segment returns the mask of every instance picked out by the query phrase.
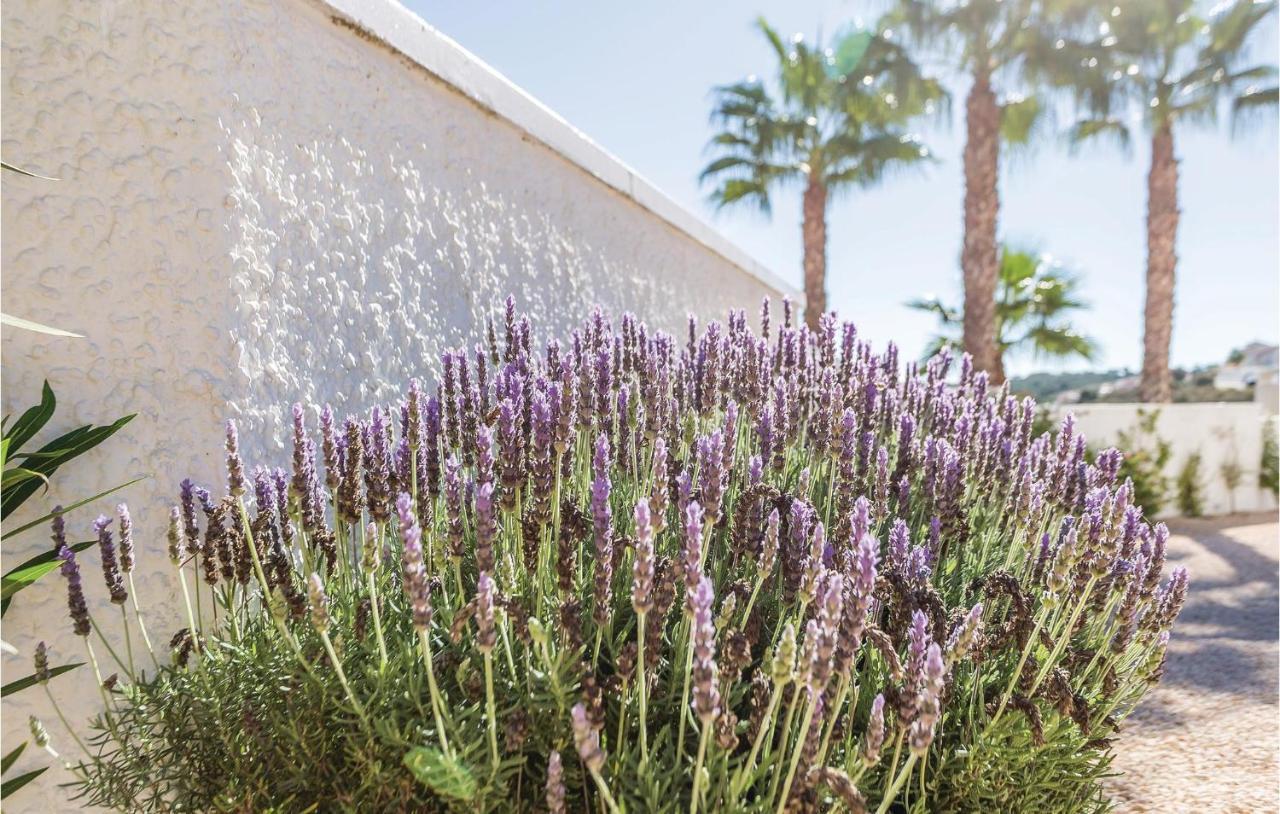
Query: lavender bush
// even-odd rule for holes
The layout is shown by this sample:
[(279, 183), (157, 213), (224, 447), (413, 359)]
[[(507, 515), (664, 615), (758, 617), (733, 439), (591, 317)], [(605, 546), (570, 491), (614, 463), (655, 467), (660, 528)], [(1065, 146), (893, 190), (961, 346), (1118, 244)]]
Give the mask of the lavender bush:
[[(216, 491), (185, 481), (170, 517), (168, 548), (188, 617), (169, 643), (173, 663), (146, 673), (99, 635), (86, 607), (81, 567), (58, 533), (72, 621), (100, 675), (106, 708), (79, 752), (79, 789), (85, 801), (126, 810), (787, 811), (1093, 811), (1109, 807), (1100, 787), (1119, 724), (1160, 674), (1169, 632), (1187, 591), (1184, 570), (1161, 583), (1167, 532), (1144, 521), (1113, 449), (1088, 460), (1069, 417), (1056, 433), (1032, 434), (1035, 404), (993, 389), (963, 358), (949, 379), (950, 357), (903, 367), (892, 344), (880, 355), (829, 314), (816, 334), (763, 307), (758, 338), (741, 312), (678, 341), (625, 315), (616, 329), (599, 310), (566, 342), (535, 346), (531, 327), (508, 300), (501, 344), (490, 324), (487, 347), (445, 353), (439, 387), (410, 382), (400, 403), (341, 419), (329, 408), (295, 405), (290, 468), (252, 467), (241, 459), (234, 425), (227, 425), (227, 484)], [(123, 510), (119, 547), (105, 518), (95, 525), (110, 599), (126, 610), (136, 548)]]

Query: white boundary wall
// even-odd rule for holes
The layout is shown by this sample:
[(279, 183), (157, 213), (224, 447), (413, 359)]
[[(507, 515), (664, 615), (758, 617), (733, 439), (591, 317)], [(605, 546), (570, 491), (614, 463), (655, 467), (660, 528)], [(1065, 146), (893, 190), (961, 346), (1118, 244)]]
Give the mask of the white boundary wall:
[[(1156, 434), (1170, 444), (1171, 454), (1165, 473), (1169, 479), (1170, 492), (1161, 516), (1177, 516), (1176, 479), (1190, 455), (1198, 451), (1201, 455), (1200, 482), (1204, 513), (1209, 516), (1232, 512), (1273, 511), (1277, 507), (1272, 493), (1258, 487), (1258, 481), (1264, 433), (1277, 431), (1273, 420), (1269, 421), (1262, 405), (1256, 402), (1237, 403), (1201, 403), (1160, 405), (1120, 404), (1072, 405), (1054, 410), (1059, 417), (1069, 412), (1074, 413), (1078, 427), (1095, 447), (1118, 444), (1118, 433), (1135, 429), (1141, 411), (1158, 410)], [(1233, 492), (1229, 491), (1221, 474), (1223, 463), (1236, 462), (1241, 470), (1240, 484)]]
[[(796, 293), (518, 88), (390, 0), (218, 0), (211, 2), (8, 0), (3, 5), (3, 151), (6, 161), (61, 180), (45, 181), (2, 172), (4, 311), (87, 335), (74, 340), (3, 330), (3, 411), (12, 415), (35, 401), (46, 376), (60, 397), (54, 430), (139, 413), (124, 432), (59, 475), (45, 505), (82, 498), (139, 472), (155, 477), (127, 491), (143, 549), (137, 589), (151, 608), (153, 638), (166, 642), (178, 619), (162, 553), (167, 506), (184, 475), (208, 484), (221, 477), (221, 421), (236, 416), (249, 458), (285, 460), (269, 439), (285, 437), (288, 404), (297, 398), (349, 410), (386, 400), (411, 375), (435, 376), (431, 361), (441, 349), (478, 338), (468, 330), (510, 291), (542, 333), (563, 333), (598, 302), (613, 311), (631, 310), (667, 331), (683, 331), (686, 313), (722, 318), (730, 306), (755, 312), (762, 297)], [(58, 663), (81, 656), (82, 644), (69, 634), (62, 582), (55, 577), (21, 594), (5, 620), (4, 635), (23, 655), (3, 658), (5, 677), (26, 673), (36, 640), (47, 639)], [(6, 807), (15, 812), (68, 808), (56, 769)], [(6, 743), (24, 737), (28, 712), (54, 722), (34, 691), (4, 703)], [(88, 715), (96, 696), (86, 670), (56, 680), (73, 721)], [(9, 567), (48, 545), (45, 533), (28, 533), (4, 544)], [(111, 511), (112, 499), (70, 517), (75, 539), (85, 539), (94, 514)], [(83, 557), (89, 590), (100, 598), (96, 554)]]

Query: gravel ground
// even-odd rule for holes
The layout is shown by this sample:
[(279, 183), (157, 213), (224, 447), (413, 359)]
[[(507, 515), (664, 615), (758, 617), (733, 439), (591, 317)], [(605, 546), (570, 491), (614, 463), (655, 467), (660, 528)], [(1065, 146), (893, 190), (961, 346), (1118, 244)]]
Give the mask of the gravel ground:
[(1169, 565), (1186, 565), (1192, 578), (1188, 601), (1174, 630), (1164, 677), (1130, 718), (1120, 738), (1115, 768), (1121, 773), (1109, 785), (1120, 812), (1258, 813), (1280, 811), (1280, 709), (1278, 705), (1278, 607), (1277, 574), (1280, 537), (1275, 515), (1239, 515), (1234, 517), (1170, 522)]

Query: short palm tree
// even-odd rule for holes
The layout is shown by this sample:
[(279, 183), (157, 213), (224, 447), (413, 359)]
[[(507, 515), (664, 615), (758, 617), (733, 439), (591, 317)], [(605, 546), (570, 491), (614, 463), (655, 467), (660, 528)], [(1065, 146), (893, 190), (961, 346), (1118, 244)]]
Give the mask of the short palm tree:
[(947, 98), (938, 81), (925, 77), (900, 44), (876, 31), (854, 30), (825, 49), (819, 40), (810, 45), (798, 35), (787, 44), (762, 18), (756, 22), (778, 59), (777, 80), (770, 85), (754, 77), (715, 89), (712, 121), (719, 129), (708, 146), (713, 156), (699, 178), (715, 184), (710, 200), (719, 208), (746, 202), (770, 215), (773, 192), (792, 184), (803, 188), (803, 258), (806, 322), (814, 329), (826, 307), (827, 206), (831, 196), (856, 187), (872, 187), (894, 169), (927, 162), (930, 153), (905, 127), (913, 117), (941, 108)]
[[(1093, 340), (1073, 330), (1068, 321), (1071, 313), (1088, 307), (1078, 298), (1079, 277), (1054, 262), (1050, 256), (1023, 249), (1015, 249), (1006, 245), (1001, 248), (998, 284), (995, 300), (997, 361), (995, 372), (1003, 381), (1005, 359), (1022, 353), (1038, 359), (1096, 358), (1097, 346)], [(943, 331), (932, 339), (924, 355), (931, 356), (944, 347), (961, 348), (964, 316), (961, 309), (944, 304), (931, 296), (909, 302), (909, 307), (938, 315)]]
[(1037, 133), (1049, 107), (1037, 94), (1029, 81), (1038, 75), (1038, 66), (1032, 64), (1031, 55), (1038, 53), (1037, 43), (1056, 38), (1058, 30), (1082, 16), (1078, 10), (1058, 3), (1022, 0), (897, 0), (882, 25), (901, 27), (916, 46), (940, 56), (972, 81), (966, 102), (966, 139), (963, 156), (965, 186), (963, 244), (960, 258), (964, 284), (963, 347), (972, 356), (976, 368), (988, 371), (996, 382), (1000, 381), (999, 352), (996, 341), (996, 293), (999, 264), (997, 234), (999, 207), (998, 181), (1001, 143), (1026, 144)]
[(1056, 49), (1073, 68), (1062, 76), (1073, 87), (1086, 114), (1069, 132), (1074, 145), (1094, 138), (1110, 138), (1127, 149), (1133, 126), (1140, 123), (1151, 137), (1151, 162), (1148, 175), (1147, 260), (1141, 399), (1148, 402), (1170, 402), (1172, 385), (1169, 360), (1175, 280), (1178, 219), (1178, 164), (1174, 144), (1175, 126), (1216, 123), (1220, 108), (1228, 101), (1237, 124), (1245, 120), (1244, 114), (1277, 104), (1276, 67), (1269, 65), (1246, 65), (1249, 37), (1276, 8), (1276, 3), (1253, 0), (1230, 0), (1207, 18), (1200, 15), (1194, 0), (1131, 0), (1122, 4), (1107, 2), (1098, 8), (1098, 36), (1087, 41), (1062, 41)]

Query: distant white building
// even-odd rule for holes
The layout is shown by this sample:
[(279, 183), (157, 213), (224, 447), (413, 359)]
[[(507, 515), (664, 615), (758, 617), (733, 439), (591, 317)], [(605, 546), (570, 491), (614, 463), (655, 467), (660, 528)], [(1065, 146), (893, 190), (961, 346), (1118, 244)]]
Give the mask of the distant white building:
[(1220, 366), (1214, 378), (1214, 386), (1218, 389), (1248, 389), (1260, 383), (1274, 380), (1275, 374), (1280, 364), (1280, 346), (1254, 342), (1241, 349), (1239, 360)]

